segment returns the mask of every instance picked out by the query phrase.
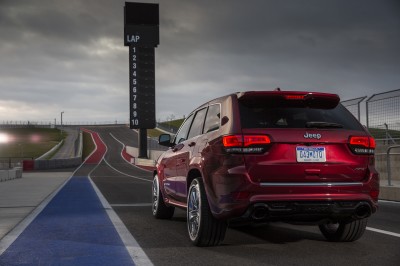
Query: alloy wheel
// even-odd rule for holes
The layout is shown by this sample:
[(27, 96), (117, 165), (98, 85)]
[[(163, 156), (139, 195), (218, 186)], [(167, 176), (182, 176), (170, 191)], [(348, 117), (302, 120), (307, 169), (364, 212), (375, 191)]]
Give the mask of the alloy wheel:
[(152, 188), (153, 193), (152, 198), (152, 207), (153, 213), (154, 215), (157, 211), (158, 205), (159, 192), (158, 179), (156, 175), (153, 181)]
[(196, 184), (190, 187), (190, 188), (188, 200), (187, 221), (189, 234), (191, 239), (194, 240), (197, 236), (199, 232), (200, 224), (201, 208), (200, 197), (199, 184)]

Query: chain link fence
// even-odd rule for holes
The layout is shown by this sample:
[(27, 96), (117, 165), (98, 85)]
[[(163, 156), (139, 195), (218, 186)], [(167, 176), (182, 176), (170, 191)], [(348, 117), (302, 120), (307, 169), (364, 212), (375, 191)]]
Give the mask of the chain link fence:
[(367, 100), (367, 96), (352, 99), (340, 102), (360, 121), (361, 119), (361, 105), (365, 100), (365, 116), (367, 128), (379, 143), (386, 145), (396, 144), (400, 144), (400, 89), (372, 95)]
[[(400, 180), (400, 154), (399, 150), (400, 138), (400, 89), (383, 93), (375, 94), (368, 98), (365, 102), (365, 115), (367, 127), (369, 131), (375, 138), (377, 145), (375, 153), (375, 165), (382, 179), (388, 179), (388, 184), (391, 185), (391, 180)], [(360, 120), (361, 112), (360, 104), (367, 98), (365, 97), (362, 97), (344, 101), (342, 103), (354, 116)], [(398, 148), (393, 151), (391, 150), (394, 148)]]
[(361, 120), (360, 115), (361, 117), (361, 102), (362, 102), (368, 97), (366, 96), (362, 97), (361, 97), (348, 100), (344, 101), (341, 102), (343, 106), (345, 106), (359, 121)]
[(366, 109), (367, 127), (377, 140), (383, 141), (386, 144), (396, 144), (400, 143), (400, 89), (383, 93), (375, 94), (368, 98), (366, 102)]

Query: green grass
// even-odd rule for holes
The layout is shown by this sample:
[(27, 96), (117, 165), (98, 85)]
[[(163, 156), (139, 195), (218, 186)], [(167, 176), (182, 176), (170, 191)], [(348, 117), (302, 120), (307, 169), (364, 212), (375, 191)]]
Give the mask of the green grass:
[(53, 155), (54, 157), (63, 146), (65, 144), (65, 140), (58, 148), (54, 150), (49, 154), (45, 157), (41, 159), (49, 160), (53, 158)]
[[(377, 139), (382, 139), (386, 138), (386, 131), (385, 129), (369, 128), (369, 131), (374, 138)], [(388, 130), (388, 132), (392, 138), (400, 138), (400, 131), (392, 130)]]
[(161, 124), (165, 126), (166, 127), (171, 127), (171, 126), (178, 129), (181, 125), (183, 123), (184, 119), (182, 119), (184, 118), (170, 121), (163, 122), (159, 124)]
[(11, 129), (0, 129), (0, 134), (7, 135), (9, 140), (5, 143), (0, 143), (0, 157), (17, 157), (36, 158), (42, 155), (48, 151), (60, 142), (66, 135), (67, 133), (61, 134), (60, 130), (56, 129), (44, 128), (15, 128)]
[(158, 138), (159, 136), (160, 135), (164, 133), (156, 129), (147, 129), (147, 136), (153, 138)]
[(83, 160), (84, 160), (92, 153), (95, 148), (95, 145), (92, 138), (90, 133), (84, 132), (83, 133), (83, 145), (82, 156)]

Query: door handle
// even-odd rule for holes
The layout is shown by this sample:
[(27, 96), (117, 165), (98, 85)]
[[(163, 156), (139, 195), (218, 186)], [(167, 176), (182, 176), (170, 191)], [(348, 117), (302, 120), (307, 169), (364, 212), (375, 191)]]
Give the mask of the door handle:
[(194, 142), (192, 142), (187, 145), (190, 147), (192, 147), (196, 145), (196, 143)]

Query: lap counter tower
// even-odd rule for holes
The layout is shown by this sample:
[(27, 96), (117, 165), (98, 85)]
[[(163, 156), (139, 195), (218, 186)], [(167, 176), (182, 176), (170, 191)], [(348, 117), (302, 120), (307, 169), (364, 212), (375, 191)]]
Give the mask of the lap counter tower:
[(129, 69), (130, 125), (130, 129), (139, 129), (139, 158), (147, 158), (147, 129), (155, 128), (156, 124), (155, 111), (155, 48), (159, 43), (159, 8), (158, 4), (125, 2), (124, 11), (124, 45), (129, 47)]

